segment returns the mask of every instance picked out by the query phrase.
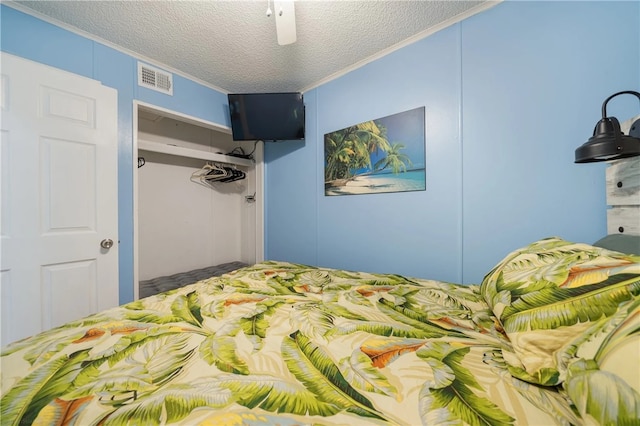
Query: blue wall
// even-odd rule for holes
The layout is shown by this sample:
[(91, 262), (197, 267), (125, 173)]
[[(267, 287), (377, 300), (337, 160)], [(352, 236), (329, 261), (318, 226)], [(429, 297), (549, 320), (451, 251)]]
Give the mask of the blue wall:
[[(399, 273), (456, 282), (477, 282), (506, 252), (539, 238), (557, 234), (571, 240), (592, 242), (605, 234), (604, 164), (573, 165), (573, 150), (586, 140), (598, 120), (602, 101), (614, 91), (640, 88), (640, 2), (505, 2), (306, 93), (307, 140), (266, 145), (266, 258), (351, 269)], [(1, 50), (98, 80), (118, 90), (119, 126), (119, 187), (120, 303), (133, 299), (133, 179), (132, 118), (135, 99), (228, 126), (225, 94), (174, 74), (174, 97), (136, 86), (136, 58), (2, 5), (0, 9)], [(335, 197), (324, 197), (323, 134), (353, 124), (425, 105), (427, 129), (427, 191)], [(637, 103), (622, 97), (609, 105), (610, 114), (625, 118), (637, 113)]]
[[(476, 282), (507, 252), (542, 237), (557, 235), (573, 241), (593, 242), (606, 235), (605, 164), (573, 164), (574, 150), (588, 139), (601, 115), (601, 103), (616, 91), (640, 89), (640, 58), (637, 54), (640, 44), (640, 2), (526, 2), (503, 4), (491, 10), (484, 16), (473, 17), (462, 24), (463, 138), (463, 216), (464, 278)], [(640, 112), (636, 98), (627, 95), (611, 102), (608, 113), (627, 120)]]
[(227, 98), (225, 94), (174, 74), (174, 96), (169, 96), (137, 85), (137, 59), (127, 54), (40, 20), (9, 7), (0, 5), (0, 50), (100, 81), (105, 85), (118, 90), (118, 192), (119, 214), (119, 294), (120, 304), (133, 300), (134, 290), (133, 275), (133, 101), (138, 100), (224, 125), (229, 125)]
[[(574, 165), (574, 150), (588, 139), (599, 117), (602, 100), (616, 91), (640, 88), (640, 2), (513, 2), (509, 0), (304, 94), (308, 119), (306, 142), (272, 144), (266, 146), (266, 257), (331, 267), (397, 273), (456, 282), (477, 283), (509, 251), (537, 239), (557, 235), (573, 241), (593, 242), (606, 234), (606, 209), (603, 164)], [(323, 134), (351, 125), (424, 105), (426, 109), (427, 190), (420, 192), (324, 197)], [(621, 96), (611, 103), (608, 112), (624, 120), (638, 113), (638, 102)]]

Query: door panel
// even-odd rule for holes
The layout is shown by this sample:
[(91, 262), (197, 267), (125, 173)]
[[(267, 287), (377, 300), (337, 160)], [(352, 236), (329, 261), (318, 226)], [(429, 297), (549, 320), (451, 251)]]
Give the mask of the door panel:
[[(9, 154), (10, 134), (8, 131), (2, 130), (0, 132), (0, 168), (1, 172), (0, 177), (0, 201), (3, 208), (0, 211), (0, 254), (4, 243), (4, 238), (8, 235), (6, 234), (11, 227), (11, 213), (10, 209), (4, 207), (9, 205), (11, 187), (10, 183), (11, 171), (10, 173), (11, 163)], [(6, 81), (3, 77), (2, 82)]]
[(96, 177), (96, 146), (92, 144), (66, 140), (42, 138), (40, 151), (41, 155), (40, 166), (41, 179), (40, 186), (40, 192), (43, 196), (41, 213), (43, 233), (68, 232), (95, 232), (97, 211), (95, 183)]
[(65, 92), (49, 87), (41, 86), (42, 110), (42, 116), (77, 125), (79, 124), (87, 126), (89, 128), (95, 128), (95, 99), (83, 96), (73, 93)]
[[(43, 303), (42, 308), (44, 329), (52, 328), (73, 320), (84, 317), (98, 311), (99, 304), (96, 292), (97, 280), (96, 259), (68, 262), (59, 264), (43, 265), (41, 276), (42, 281), (41, 286), (43, 294)], [(71, 307), (67, 302), (69, 294), (73, 294), (76, 301)], [(56, 307), (68, 305), (68, 310), (61, 312)]]
[(5, 320), (5, 318), (13, 318), (13, 313), (11, 303), (13, 299), (12, 297), (11, 272), (10, 270), (0, 270), (0, 307), (2, 316), (2, 320), (0, 323), (0, 332), (3, 340), (7, 336), (12, 336), (10, 321)]
[(101, 249), (100, 242), (105, 239), (117, 240), (117, 92), (92, 80), (14, 56), (3, 52), (1, 88), (2, 123), (1, 166), (2, 189), (1, 230), (1, 293), (2, 345), (116, 305), (118, 301), (118, 248), (116, 243), (110, 250)]

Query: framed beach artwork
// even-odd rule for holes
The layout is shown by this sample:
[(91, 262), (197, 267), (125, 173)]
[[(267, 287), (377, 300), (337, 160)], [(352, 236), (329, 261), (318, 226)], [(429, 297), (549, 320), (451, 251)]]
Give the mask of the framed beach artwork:
[(415, 191), (426, 190), (425, 149), (425, 106), (414, 109), (353, 125), (324, 135), (325, 169), (325, 196)]

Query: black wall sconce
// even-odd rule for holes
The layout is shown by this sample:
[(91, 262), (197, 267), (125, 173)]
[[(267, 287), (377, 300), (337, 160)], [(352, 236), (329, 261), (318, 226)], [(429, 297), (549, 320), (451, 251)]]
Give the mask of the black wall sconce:
[(633, 91), (621, 91), (610, 96), (603, 102), (602, 109), (602, 119), (596, 124), (593, 135), (587, 142), (575, 150), (575, 163), (582, 163), (617, 160), (617, 159), (636, 156), (640, 155), (640, 119), (635, 121), (632, 125), (628, 136), (621, 132), (619, 121), (614, 117), (607, 117), (606, 108), (608, 102), (613, 98), (619, 95), (626, 94), (630, 94), (635, 96), (640, 100), (640, 93)]

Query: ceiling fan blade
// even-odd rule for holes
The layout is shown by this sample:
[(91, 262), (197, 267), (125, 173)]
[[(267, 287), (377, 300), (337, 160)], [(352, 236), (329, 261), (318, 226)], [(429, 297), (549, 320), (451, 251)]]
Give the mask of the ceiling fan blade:
[(296, 28), (295, 15), (294, 0), (274, 0), (275, 16), (278, 45), (286, 45), (294, 43), (296, 40)]

